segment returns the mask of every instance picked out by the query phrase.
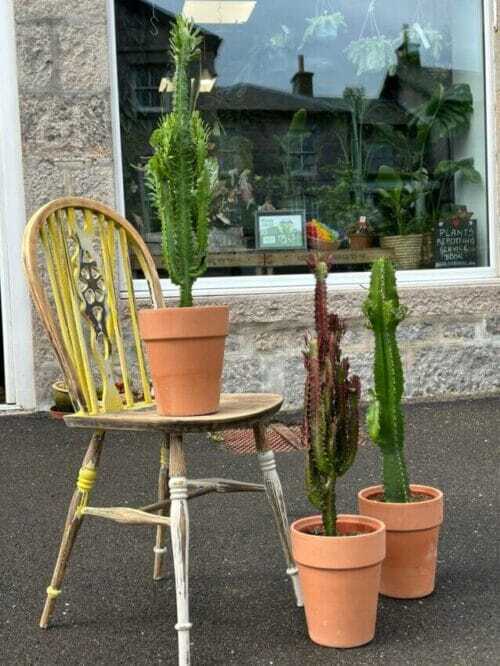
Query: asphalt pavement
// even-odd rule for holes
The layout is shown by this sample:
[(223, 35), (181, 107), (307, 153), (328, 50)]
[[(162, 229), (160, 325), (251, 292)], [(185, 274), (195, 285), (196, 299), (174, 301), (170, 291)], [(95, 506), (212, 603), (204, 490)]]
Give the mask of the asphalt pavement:
[[(437, 588), (433, 595), (417, 602), (380, 598), (376, 637), (370, 645), (345, 651), (318, 647), (308, 640), (303, 611), (295, 606), (270, 511), (263, 495), (249, 494), (201, 497), (190, 502), (191, 535), (190, 575), (192, 666), (230, 665), (249, 666), (355, 665), (414, 666), (483, 666), (500, 663), (497, 539), (498, 522), (494, 499), (497, 478), (500, 423), (500, 399), (410, 405), (407, 409), (407, 456), (411, 481), (440, 487), (445, 493), (445, 519), (440, 546)], [(66, 510), (86, 444), (86, 432), (71, 430), (43, 415), (0, 415), (1, 486), (0, 490), (0, 665), (177, 665), (173, 570), (168, 559), (168, 576), (161, 582), (152, 581), (154, 527), (125, 526), (89, 517), (81, 530), (49, 631), (38, 629), (38, 621), (55, 559)], [(106, 441), (92, 504), (141, 506), (155, 500), (159, 437), (133, 433), (110, 433)], [(224, 476), (259, 482), (259, 473), (254, 456), (237, 456), (203, 437), (188, 440), (187, 452), (190, 477)], [(356, 490), (379, 481), (380, 461), (374, 445), (363, 445), (353, 468), (338, 485), (338, 507), (341, 512), (354, 512)], [(306, 500), (303, 485), (303, 453), (278, 453), (277, 458), (291, 520), (314, 512)]]

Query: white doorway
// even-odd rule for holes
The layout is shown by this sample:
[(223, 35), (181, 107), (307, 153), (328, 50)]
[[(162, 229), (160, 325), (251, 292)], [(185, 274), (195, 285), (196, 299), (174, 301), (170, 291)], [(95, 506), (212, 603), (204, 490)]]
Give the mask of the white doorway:
[(0, 76), (3, 92), (0, 96), (0, 291), (1, 325), (0, 346), (0, 387), (0, 409), (10, 408), (31, 409), (35, 407), (33, 348), (33, 336), (30, 303), (22, 270), (21, 255), (23, 230), (26, 222), (25, 213), (24, 190), (16, 63), (16, 50), (13, 0), (4, 0), (0, 5)]

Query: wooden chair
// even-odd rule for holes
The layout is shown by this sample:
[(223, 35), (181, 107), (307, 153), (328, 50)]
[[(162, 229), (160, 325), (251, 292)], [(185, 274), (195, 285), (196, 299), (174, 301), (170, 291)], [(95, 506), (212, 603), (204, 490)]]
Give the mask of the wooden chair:
[[(142, 239), (129, 222), (108, 207), (85, 198), (62, 198), (45, 205), (29, 220), (24, 237), (24, 265), (32, 297), (61, 365), (76, 412), (65, 419), (68, 426), (92, 428), (93, 433), (79, 473), (67, 516), (59, 552), (40, 622), (41, 628), (46, 628), (61, 588), (70, 554), (84, 517), (95, 516), (129, 524), (156, 525), (153, 578), (157, 581), (163, 577), (166, 531), (170, 527), (174, 560), (178, 619), (179, 663), (185, 666), (190, 663), (189, 646), (188, 565), (189, 528), (187, 499), (210, 492), (266, 491), (274, 514), (290, 577), (293, 583), (298, 606), (302, 604), (296, 568), (291, 553), (285, 505), (273, 453), (267, 445), (264, 422), (281, 407), (282, 397), (270, 394), (222, 395), (220, 411), (215, 415), (187, 418), (162, 417), (156, 413), (139, 333), (130, 255), (141, 267), (148, 285), (153, 308), (164, 307), (161, 287), (154, 263)], [(162, 434), (157, 502), (137, 510), (124, 507), (89, 507), (89, 496), (96, 480), (105, 433), (109, 429), (156, 430)], [(183, 433), (253, 426), (264, 485), (220, 479), (187, 480), (183, 449)]]

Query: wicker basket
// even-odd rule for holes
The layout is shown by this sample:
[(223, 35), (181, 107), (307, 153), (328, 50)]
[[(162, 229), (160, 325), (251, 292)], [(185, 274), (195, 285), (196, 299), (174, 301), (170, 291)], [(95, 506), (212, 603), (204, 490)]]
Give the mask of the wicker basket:
[(403, 270), (407, 270), (416, 269), (420, 267), (422, 259), (422, 234), (412, 234), (401, 236), (390, 236), (381, 238), (381, 248), (393, 250), (396, 262), (397, 268)]
[(307, 243), (309, 249), (324, 251), (333, 251), (339, 249), (340, 245), (340, 241), (336, 240), (330, 241), (326, 241), (321, 239), (309, 237), (308, 236)]

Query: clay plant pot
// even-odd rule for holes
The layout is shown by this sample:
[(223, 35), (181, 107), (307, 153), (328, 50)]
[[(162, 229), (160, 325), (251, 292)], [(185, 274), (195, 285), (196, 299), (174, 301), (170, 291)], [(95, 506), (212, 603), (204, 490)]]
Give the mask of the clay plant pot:
[(387, 526), (387, 555), (382, 567), (381, 594), (389, 597), (409, 599), (422, 598), (432, 593), (435, 587), (435, 579), (440, 526), (443, 521), (443, 493), (439, 490), (431, 487), (411, 484), (410, 488), (412, 493), (428, 496), (427, 500), (404, 503), (390, 503), (373, 499), (383, 493), (383, 486), (373, 486), (360, 491), (358, 495), (358, 506), (360, 514), (371, 516), (380, 520)]
[(297, 520), (291, 526), (293, 554), (298, 567), (300, 581), (303, 593), (308, 632), (312, 641), (322, 646), (342, 648), (356, 647), (370, 642), (374, 638), (382, 561), (385, 555), (385, 527), (381, 521), (367, 516), (338, 515), (337, 528), (340, 533), (361, 533), (354, 536), (340, 536), (334, 537), (318, 536), (313, 532), (322, 526), (322, 516), (314, 516)]
[(358, 234), (349, 235), (349, 245), (352, 250), (364, 250), (372, 247), (373, 243), (373, 237), (370, 235)]
[(139, 323), (141, 336), (145, 344), (151, 372), (158, 414), (172, 416), (191, 416), (215, 413), (218, 409), (219, 405), (225, 341), (228, 331), (229, 310), (226, 306), (214, 307), (165, 308), (154, 310), (139, 310)]

